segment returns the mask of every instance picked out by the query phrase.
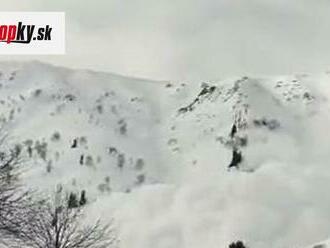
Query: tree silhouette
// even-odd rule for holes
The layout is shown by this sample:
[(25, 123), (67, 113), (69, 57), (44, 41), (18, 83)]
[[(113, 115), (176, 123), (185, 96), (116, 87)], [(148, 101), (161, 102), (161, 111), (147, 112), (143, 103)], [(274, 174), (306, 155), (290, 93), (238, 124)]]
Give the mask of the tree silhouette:
[[(21, 172), (20, 167), (22, 163), (23, 159), (22, 159), (20, 146), (14, 146), (14, 148), (10, 148), (9, 141), (8, 143), (7, 135), (2, 135), (0, 139), (0, 238), (1, 236), (0, 243), (5, 243), (8, 238), (20, 231), (22, 217), (21, 213), (25, 211), (25, 208), (28, 204), (28, 192), (23, 190), (20, 186), (18, 182), (18, 178)], [(3, 133), (3, 130), (0, 130), (0, 133)]]
[(229, 245), (229, 248), (247, 248), (243, 243), (242, 241), (236, 241), (238, 242), (234, 242)]
[(107, 248), (116, 247), (118, 243), (114, 230), (111, 224), (103, 225), (99, 219), (93, 225), (84, 225), (83, 220), (83, 212), (81, 207), (74, 208), (70, 208), (67, 203), (67, 197), (63, 197), (61, 192), (57, 192), (54, 201), (46, 200), (42, 200), (35, 204), (26, 211), (23, 220), (25, 223), (21, 225), (21, 230), (15, 237), (11, 239), (11, 247), (21, 247), (23, 246), (29, 248)]

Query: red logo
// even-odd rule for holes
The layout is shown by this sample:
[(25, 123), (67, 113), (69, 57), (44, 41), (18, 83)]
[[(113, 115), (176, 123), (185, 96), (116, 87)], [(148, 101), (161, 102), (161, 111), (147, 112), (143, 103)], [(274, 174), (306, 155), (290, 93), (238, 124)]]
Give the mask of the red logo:
[(0, 25), (0, 42), (13, 43), (22, 43), (29, 44), (32, 40), (37, 41), (47, 41), (51, 40), (51, 35), (52, 29), (49, 24), (44, 27), (40, 27), (38, 28), (37, 29), (35, 25), (25, 25), (21, 22), (20, 22), (16, 25)]

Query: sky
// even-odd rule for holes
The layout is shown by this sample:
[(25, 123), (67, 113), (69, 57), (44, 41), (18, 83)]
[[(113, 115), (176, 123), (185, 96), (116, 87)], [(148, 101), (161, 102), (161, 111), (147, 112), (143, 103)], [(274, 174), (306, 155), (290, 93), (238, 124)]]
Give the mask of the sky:
[(13, 0), (9, 1), (1, 0), (1, 11), (66, 11), (66, 26), (67, 54), (55, 56), (0, 56), (0, 60), (39, 60), (75, 68), (86, 68), (99, 71), (105, 71), (130, 76), (161, 80), (212, 80), (234, 75), (264, 75), (287, 74), (306, 72), (315, 73), (330, 70), (330, 2), (326, 0), (181, 0), (174, 1), (164, 0), (99, 0), (93, 1), (69, 0)]

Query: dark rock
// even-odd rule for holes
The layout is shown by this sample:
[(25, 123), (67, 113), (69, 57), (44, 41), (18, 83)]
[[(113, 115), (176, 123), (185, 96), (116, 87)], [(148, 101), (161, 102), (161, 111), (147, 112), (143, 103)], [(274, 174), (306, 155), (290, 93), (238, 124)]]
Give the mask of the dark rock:
[(232, 156), (232, 160), (228, 167), (230, 168), (234, 167), (239, 168), (239, 164), (242, 162), (243, 158), (241, 152), (235, 148), (233, 150)]

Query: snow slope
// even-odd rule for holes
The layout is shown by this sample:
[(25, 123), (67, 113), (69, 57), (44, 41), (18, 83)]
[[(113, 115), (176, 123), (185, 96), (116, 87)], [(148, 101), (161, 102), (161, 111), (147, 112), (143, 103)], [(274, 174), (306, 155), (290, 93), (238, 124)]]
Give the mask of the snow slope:
[[(302, 75), (259, 78), (238, 77), (203, 83), (157, 82), (89, 71), (64, 69), (37, 62), (25, 63), (0, 63), (0, 120), (11, 137), (11, 142), (18, 144), (26, 159), (26, 172), (21, 179), (30, 187), (50, 192), (60, 183), (66, 190), (76, 192), (86, 189), (89, 202), (86, 212), (89, 218), (101, 217), (106, 220), (115, 217), (120, 235), (122, 247), (147, 248), (168, 248), (227, 247), (230, 242), (240, 239), (245, 241), (252, 248), (273, 247), (278, 248), (304, 247), (330, 237), (330, 201), (327, 196), (330, 185), (329, 155), (330, 142), (326, 134), (330, 124), (329, 86), (330, 77), (328, 73), (316, 76)], [(237, 164), (237, 153), (241, 156), (241, 162)]]

